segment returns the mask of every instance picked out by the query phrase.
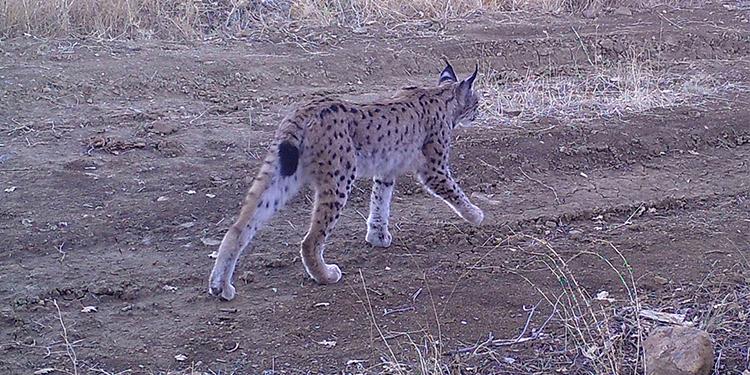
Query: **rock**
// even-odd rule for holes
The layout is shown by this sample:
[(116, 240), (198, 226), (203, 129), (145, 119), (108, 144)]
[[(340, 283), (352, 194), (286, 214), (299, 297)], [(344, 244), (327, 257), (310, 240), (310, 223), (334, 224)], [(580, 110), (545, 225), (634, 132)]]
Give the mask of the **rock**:
[(150, 131), (157, 134), (164, 135), (168, 135), (176, 132), (178, 127), (174, 124), (164, 121), (156, 121), (150, 125)]
[(619, 7), (616, 9), (615, 9), (613, 13), (616, 15), (627, 16), (632, 16), (632, 11), (627, 7), (622, 6), (624, 7)]
[(583, 232), (579, 230), (574, 229), (569, 232), (570, 238), (571, 240), (578, 241), (582, 239), (583, 237)]
[(663, 327), (655, 329), (645, 341), (644, 345), (646, 368), (646, 375), (707, 375), (711, 373), (715, 361), (712, 341), (707, 332), (690, 327), (675, 326), (673, 327)]
[(663, 286), (668, 284), (669, 282), (669, 280), (668, 279), (657, 275), (658, 276), (654, 276), (654, 280), (657, 285)]

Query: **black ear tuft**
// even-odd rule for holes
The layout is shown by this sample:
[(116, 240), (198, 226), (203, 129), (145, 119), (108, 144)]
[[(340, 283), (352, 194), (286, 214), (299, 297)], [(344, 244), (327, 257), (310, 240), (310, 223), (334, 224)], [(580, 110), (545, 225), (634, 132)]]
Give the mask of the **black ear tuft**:
[(475, 70), (473, 73), (466, 81), (470, 87), (472, 86), (475, 79), (477, 75), (478, 71), (478, 64), (475, 64)]
[(461, 96), (465, 96), (468, 95), (472, 88), (474, 82), (477, 76), (478, 70), (478, 65), (479, 64), (475, 65), (475, 70), (473, 74), (468, 78), (464, 80), (460, 83), (458, 87), (458, 91)]
[(452, 66), (451, 65), (447, 60), (448, 59), (444, 59), (446, 66), (442, 72), (439, 79), (439, 84), (441, 84), (447, 82), (457, 82), (457, 78), (454, 71)]

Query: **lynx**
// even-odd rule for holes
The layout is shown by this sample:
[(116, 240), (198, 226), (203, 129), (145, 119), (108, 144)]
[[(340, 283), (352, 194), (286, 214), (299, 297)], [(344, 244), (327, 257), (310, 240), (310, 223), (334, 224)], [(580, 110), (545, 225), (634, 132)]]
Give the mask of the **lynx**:
[(315, 195), (310, 227), (301, 244), (301, 259), (308, 274), (319, 284), (331, 284), (339, 281), (343, 274), (337, 265), (326, 263), (323, 256), (325, 241), (333, 229), (346, 203), (356, 178), (373, 178), (366, 241), (376, 247), (389, 247), (392, 240), (388, 227), (390, 203), (396, 177), (414, 171), (420, 182), (430, 193), (443, 200), (463, 219), (474, 225), (479, 225), (484, 217), (482, 210), (473, 204), (451, 176), (449, 165), (449, 154), (453, 130), (460, 126), (469, 126), (477, 114), (478, 96), (473, 87), (478, 68), (466, 79), (459, 82), (450, 63), (445, 61), (446, 65), (439, 77), (437, 86), (421, 88), (413, 87), (404, 88), (390, 99), (365, 103), (357, 103), (331, 98), (318, 99), (299, 107), (281, 122), (267, 156), (245, 199), (238, 218), (223, 237), (209, 281), (209, 293), (227, 300), (235, 298), (235, 289), (231, 281), (240, 253), (249, 245), (257, 231), (303, 186), (309, 184), (314, 189)]

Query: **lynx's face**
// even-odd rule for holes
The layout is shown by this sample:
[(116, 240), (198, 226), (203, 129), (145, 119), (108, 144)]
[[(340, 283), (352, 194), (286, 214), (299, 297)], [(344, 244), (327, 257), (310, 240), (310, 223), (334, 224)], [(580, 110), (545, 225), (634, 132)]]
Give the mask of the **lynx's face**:
[(462, 127), (469, 127), (473, 126), (477, 115), (478, 109), (479, 99), (477, 93), (471, 88), (466, 95), (462, 104), (462, 100), (459, 100), (458, 114), (456, 124)]
[(473, 84), (478, 72), (478, 65), (475, 69), (474, 73), (468, 78), (459, 83), (451, 65), (446, 62), (448, 64), (441, 74), (439, 81), (439, 85), (446, 84), (451, 84), (455, 86), (454, 99), (454, 126), (469, 127), (473, 126), (473, 121), (475, 120), (478, 111), (479, 97), (473, 87)]

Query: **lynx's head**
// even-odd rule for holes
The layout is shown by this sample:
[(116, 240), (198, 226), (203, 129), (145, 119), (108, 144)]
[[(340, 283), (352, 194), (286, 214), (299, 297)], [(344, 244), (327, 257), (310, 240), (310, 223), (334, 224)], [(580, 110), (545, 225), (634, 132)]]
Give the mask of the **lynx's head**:
[(473, 84), (478, 72), (478, 64), (473, 74), (465, 80), (459, 82), (450, 63), (446, 60), (446, 66), (440, 76), (438, 85), (451, 85), (454, 96), (453, 103), (448, 103), (453, 109), (453, 125), (467, 127), (471, 126), (476, 117), (478, 108), (479, 97), (473, 87)]

